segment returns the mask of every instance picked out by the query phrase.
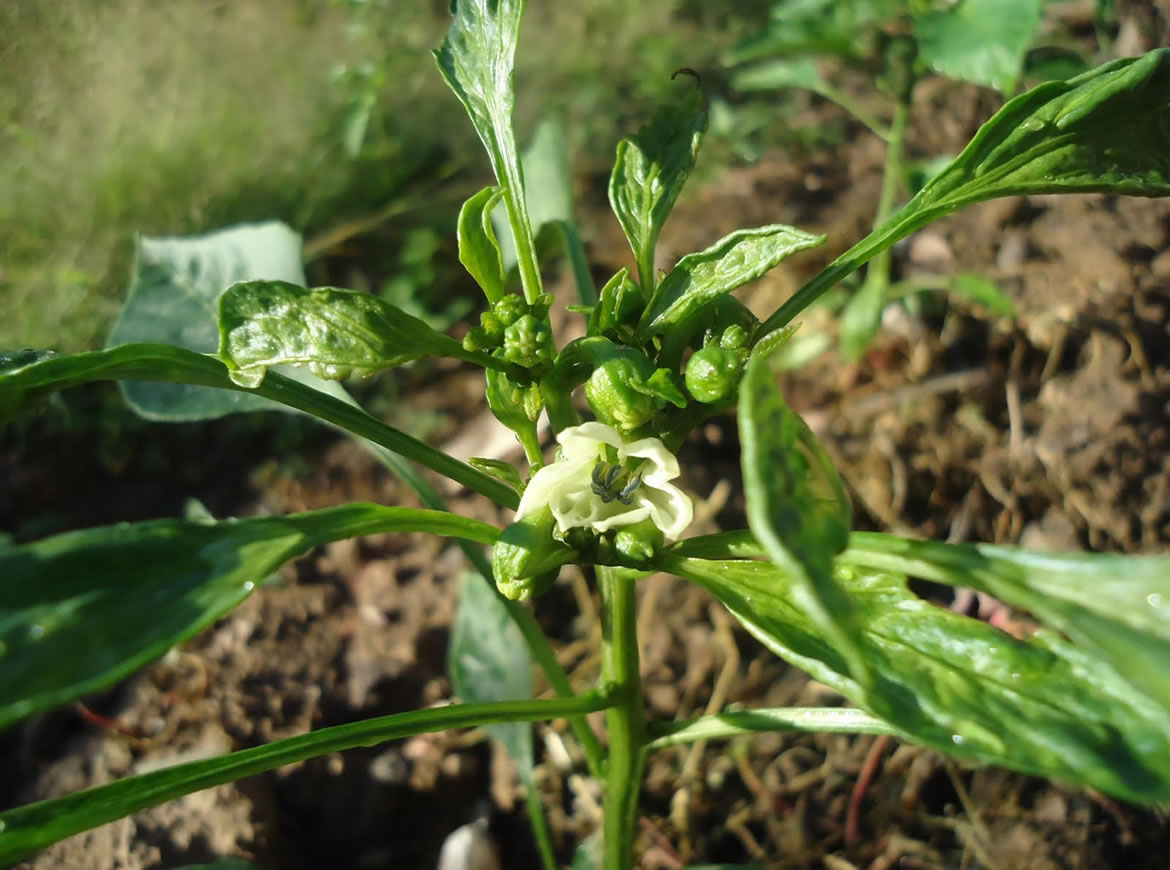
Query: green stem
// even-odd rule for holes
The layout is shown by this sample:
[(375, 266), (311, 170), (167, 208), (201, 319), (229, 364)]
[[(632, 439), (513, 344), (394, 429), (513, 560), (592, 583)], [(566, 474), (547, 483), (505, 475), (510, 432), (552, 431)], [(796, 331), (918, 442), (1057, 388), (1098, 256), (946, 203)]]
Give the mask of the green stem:
[(558, 864), (553, 846), (551, 837), (537, 785), (529, 769), (520, 776), (525, 790), (525, 801), (534, 835), (545, 870), (558, 870)]
[(569, 715), (581, 716), (604, 708), (610, 702), (603, 693), (593, 692), (569, 699), (516, 701), (456, 705), (405, 712), (327, 728), (218, 757), (181, 764), (0, 813), (0, 864), (7, 866), (54, 842), (181, 796), (326, 754), (361, 747), (370, 747), (390, 740), (423, 733), (495, 723), (543, 721)]
[(632, 866), (634, 838), (640, 789), (647, 739), (647, 723), (639, 669), (639, 652), (636, 631), (636, 587), (633, 573), (600, 566), (596, 569), (602, 605), (601, 681), (613, 705), (607, 708), (606, 717), (609, 740), (605, 782), (605, 800), (603, 820), (604, 848), (603, 870), (627, 870)]
[[(874, 232), (887, 222), (893, 213), (897, 192), (901, 182), (905, 140), (911, 107), (908, 97), (906, 101), (900, 101), (896, 107), (889, 135), (881, 189), (873, 224)], [(889, 285), (892, 248), (885, 248), (874, 256), (867, 272), (866, 284), (880, 286), (883, 291)]]
[(540, 272), (535, 249), (535, 241), (527, 208), (522, 166), (514, 148), (514, 135), (509, 121), (505, 124), (497, 124), (497, 141), (508, 143), (513, 159), (504, 159), (502, 155), (497, 163), (497, 170), (502, 175), (499, 179), (503, 187), (504, 199), (515, 246), (518, 267), (525, 299), (528, 304), (534, 304), (543, 292)]

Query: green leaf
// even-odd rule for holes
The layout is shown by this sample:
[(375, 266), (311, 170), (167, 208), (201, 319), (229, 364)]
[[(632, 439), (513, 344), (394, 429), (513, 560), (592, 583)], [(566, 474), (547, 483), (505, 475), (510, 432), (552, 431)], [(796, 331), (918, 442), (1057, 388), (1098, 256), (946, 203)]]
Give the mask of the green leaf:
[(516, 467), (509, 462), (493, 458), (471, 457), (467, 462), (473, 467), (505, 483), (518, 493), (522, 493), (525, 487), (525, 483)]
[(870, 344), (880, 328), (882, 316), (885, 307), (887, 287), (885, 280), (874, 280), (864, 282), (848, 301), (842, 313), (839, 324), (839, 332), (842, 354), (847, 361), (856, 361)]
[[(101, 351), (45, 357), (16, 369), (0, 371), (0, 417), (46, 394), (84, 383), (103, 380), (138, 380), (194, 384), (232, 390), (243, 390), (229, 378), (225, 366), (218, 359), (171, 346), (154, 344), (132, 344)], [(382, 423), (357, 407), (272, 371), (253, 393), (308, 414), (361, 437), (446, 476), (507, 507), (515, 508), (519, 501), (515, 491), (499, 481), (402, 432)]]
[(608, 189), (611, 206), (635, 254), (643, 293), (651, 293), (654, 284), (653, 265), (654, 251), (658, 236), (695, 164), (707, 123), (707, 113), (698, 87), (689, 90), (684, 101), (660, 106), (646, 125), (632, 138), (619, 142)]
[(162, 520), (130, 525), (122, 524), (66, 533), (0, 551), (0, 729), (22, 718), (111, 684), (200, 630), (244, 599), (257, 583), (286, 561), (325, 541), (391, 531), (425, 531), (492, 544), (499, 532), (494, 527), (445, 512), (357, 503), (347, 506), (288, 516), (207, 522)]
[(788, 0), (772, 4), (769, 24), (734, 49), (725, 60), (730, 63), (795, 54), (818, 56), (833, 55), (852, 60), (868, 59), (874, 49), (873, 38), (878, 25), (891, 19), (901, 10), (906, 0)]
[(770, 557), (792, 578), (794, 602), (835, 645), (849, 665), (853, 678), (864, 685), (868, 680), (868, 664), (854, 640), (859, 627), (852, 604), (833, 575), (833, 559), (847, 546), (852, 517), (850, 501), (834, 466), (801, 417), (786, 405), (764, 357), (756, 353), (750, 360), (740, 386), (739, 428), (742, 447), (742, 464), (749, 526)]
[(464, 203), (458, 217), (457, 231), (459, 260), (483, 290), (489, 302), (494, 303), (502, 297), (505, 291), (505, 270), (501, 256), (501, 250), (492, 225), (491, 212), (503, 195), (498, 187), (486, 187)]
[(732, 76), (731, 85), (736, 90), (745, 92), (795, 87), (803, 88), (818, 93), (828, 85), (810, 58), (790, 59), (774, 60), (738, 71)]
[(661, 568), (704, 586), (730, 610), (753, 635), (775, 652), (875, 715), (887, 720), (909, 739), (946, 753), (1091, 787), (1130, 800), (1145, 802), (1170, 800), (1170, 722), (1165, 711), (1131, 689), (1115, 670), (1052, 632), (1041, 632), (1024, 642), (986, 624), (924, 602), (907, 589), (903, 578), (841, 566), (835, 577), (853, 603), (857, 617), (854, 644), (869, 664), (873, 683), (867, 688), (851, 677), (851, 667), (838, 643), (825, 635), (807, 610), (796, 604), (801, 581), (772, 563), (749, 561), (711, 561), (683, 558), (668, 552)]
[(807, 708), (799, 707), (783, 707), (733, 710), (703, 716), (687, 721), (662, 721), (650, 723), (648, 748), (655, 750), (686, 743), (728, 738), (771, 731), (836, 733), (898, 734), (888, 723), (858, 709), (842, 707)]
[(977, 202), (1012, 195), (1094, 192), (1141, 196), (1170, 196), (1170, 151), (1163, 147), (1170, 124), (1170, 49), (1160, 49), (1139, 57), (1116, 60), (1066, 82), (1048, 82), (1011, 100), (982, 127), (961, 154), (886, 223), (842, 255), (793, 295), (761, 326), (757, 338), (785, 325), (820, 295), (878, 253), (938, 218)]
[(606, 708), (612, 702), (597, 692), (570, 698), (456, 705), (405, 712), (327, 728), (209, 759), (181, 764), (0, 813), (0, 864), (10, 865), (59, 840), (184, 795), (333, 752), (373, 745), (421, 733), (515, 721), (541, 721), (566, 716), (580, 716)]
[(815, 247), (823, 243), (826, 237), (813, 235), (785, 225), (772, 225), (751, 229), (735, 231), (705, 250), (684, 256), (659, 284), (641, 319), (638, 329), (639, 337), (643, 340), (680, 323), (720, 296), (762, 276), (792, 254)]
[[(202, 353), (215, 351), (218, 342), (217, 311), (219, 296), (232, 284), (243, 280), (268, 279), (304, 284), (300, 235), (279, 221), (243, 224), (204, 235), (184, 237), (137, 237), (135, 267), (125, 304), (105, 346), (109, 347), (138, 342), (164, 342)], [(172, 422), (215, 418), (240, 411), (274, 409), (274, 404), (257, 396), (182, 384), (131, 382), (120, 385), (126, 401), (135, 412), (148, 419)]]
[(1026, 54), (1035, 39), (1042, 12), (1043, 0), (962, 0), (951, 8), (927, 11), (915, 18), (913, 27), (921, 60), (941, 75), (993, 88), (1009, 94), (1015, 90)]
[(354, 374), (364, 376), (426, 356), (447, 356), (501, 369), (508, 365), (484, 353), (465, 350), (458, 341), (431, 328), (428, 324), (374, 295), (329, 287), (309, 289), (282, 281), (253, 281), (234, 284), (220, 297), (219, 318), (220, 341), (219, 354), (234, 382), (250, 390), (260, 386), (270, 366), (283, 364), (306, 365), (313, 374), (331, 380), (345, 379)]
[[(493, 585), (482, 577), (468, 574), (462, 579), (448, 656), (448, 669), (455, 695), (466, 702), (511, 701), (531, 698), (533, 693), (533, 664), (523, 637)], [(534, 763), (532, 729), (528, 723), (508, 723), (486, 727), (489, 736), (503, 744), (516, 766), (522, 782), (531, 786)]]
[(1111, 665), (1129, 684), (1158, 702), (1170, 715), (1170, 556), (1145, 557), (1111, 554), (1047, 554), (985, 544), (957, 545), (905, 539), (890, 535), (856, 533), (841, 561), (870, 569), (887, 570), (932, 581), (973, 587), (1032, 614), (1046, 625), (1064, 633), (1085, 650)]
[(524, 182), (512, 125), (514, 98), (512, 83), (514, 56), (524, 4), (523, 0), (460, 0), (452, 5), (454, 18), (442, 46), (434, 53), (441, 75), (464, 106), (488, 154), (497, 179), (502, 189), (510, 226), (519, 252), (519, 264), (526, 300), (532, 304), (540, 294), (540, 276), (536, 264), (533, 229), (528, 216)]

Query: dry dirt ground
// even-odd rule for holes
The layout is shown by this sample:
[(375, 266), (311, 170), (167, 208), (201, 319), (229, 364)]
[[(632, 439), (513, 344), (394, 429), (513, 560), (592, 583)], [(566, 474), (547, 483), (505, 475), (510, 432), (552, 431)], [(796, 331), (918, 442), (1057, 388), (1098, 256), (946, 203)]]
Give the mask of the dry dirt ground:
[[(1170, 539), (1170, 202), (1089, 196), (1020, 198), (985, 204), (929, 228), (896, 250), (901, 276), (977, 272), (995, 279), (1017, 305), (1018, 318), (1000, 318), (958, 301), (890, 317), (881, 337), (859, 364), (847, 365), (831, 352), (785, 380), (787, 395), (823, 438), (854, 493), (859, 525), (934, 538), (1019, 543), (1038, 548), (1166, 552)], [(0, 737), (0, 805), (46, 797), (179, 760), (204, 757), (321, 727), (441, 702), (451, 696), (444, 660), (462, 560), (455, 548), (423, 536), (387, 535), (328, 546), (288, 567), (209, 631), (86, 708), (54, 711)], [(651, 758), (643, 791), (639, 867), (667, 870), (694, 861), (750, 861), (785, 868), (1164, 868), (1170, 851), (1170, 829), (1161, 813), (994, 768), (968, 768), (916, 747), (868, 737), (774, 735), (700, 749), (669, 750)], [(511, 770), (480, 733), (452, 732), (326, 757), (200, 793), (59, 844), (23, 865), (28, 868), (169, 868), (228, 854), (251, 858), (264, 868), (430, 868), (445, 835), (462, 823), (486, 815), (506, 868), (537, 867)], [(279, 435), (224, 423), (174, 429), (162, 458), (145, 448), (158, 430), (133, 430), (118, 444), (48, 462), (68, 434), (4, 443), (0, 521), (59, 511), (77, 487), (109, 495), (72, 520), (78, 524), (178, 512), (182, 498), (196, 494), (218, 515), (304, 510), (356, 498), (410, 505), (415, 500), (354, 444), (295, 432), (296, 460), (254, 466)], [(770, 309), (824, 261), (864, 234), (876, 196), (882, 154), (877, 144), (856, 130), (846, 142), (797, 161), (779, 157), (720, 175), (680, 206), (663, 240), (667, 261), (742, 226), (781, 222), (829, 233), (830, 244), (767, 276), (744, 296), (759, 311)], [(834, 704), (839, 699), (757, 646), (703, 591), (664, 576), (642, 583), (643, 671), (650, 711), (659, 718), (688, 717), (733, 701), (747, 705)], [(562, 857), (598, 825), (598, 792), (563, 726), (538, 727), (539, 784)], [(703, 503), (698, 531), (743, 525), (735, 428), (731, 419), (714, 419), (683, 449), (688, 486)], [(585, 687), (596, 672), (596, 605), (586, 579), (569, 574), (536, 607), (574, 680)], [(441, 444), (478, 425), (484, 408), (474, 372), (445, 368), (402, 390), (410, 407), (443, 420), (430, 438)], [(918, 94), (934, 123), (912, 139), (922, 151), (956, 149), (989, 108), (967, 88), (939, 84)], [(599, 273), (625, 260), (614, 224), (602, 222), (597, 185), (581, 191)], [(169, 476), (191, 451), (210, 458), (187, 479)], [(498, 520), (480, 499), (457, 496), (454, 508)], [(830, 320), (810, 314), (805, 329), (832, 329)], [(866, 783), (852, 818), (848, 808), (859, 781)]]

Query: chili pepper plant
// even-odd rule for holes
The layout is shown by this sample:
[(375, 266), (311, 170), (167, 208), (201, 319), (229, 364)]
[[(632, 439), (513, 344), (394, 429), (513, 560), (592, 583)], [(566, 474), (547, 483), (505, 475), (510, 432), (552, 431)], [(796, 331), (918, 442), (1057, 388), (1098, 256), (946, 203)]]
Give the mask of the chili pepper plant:
[[(547, 867), (559, 861), (532, 780), (532, 722), (564, 717), (570, 722), (589, 773), (601, 782), (604, 811), (598, 854), (575, 865), (632, 868), (640, 780), (647, 754), (674, 744), (775, 729), (890, 734), (971, 762), (1002, 765), (1137, 802), (1170, 801), (1170, 557), (1077, 553), (1056, 556), (989, 544), (956, 545), (852, 531), (850, 502), (831, 460), (777, 388), (768, 360), (797, 329), (802, 310), (860, 266), (934, 220), (977, 202), (1009, 195), (1093, 192), (1141, 196), (1170, 195), (1170, 50), (1117, 60), (1066, 81), (1045, 83), (1010, 100), (922, 191), (760, 321), (730, 293), (795, 254), (825, 239), (783, 224), (739, 230), (657, 273), (656, 240), (696, 160), (707, 122), (703, 98), (692, 80), (617, 150), (608, 196), (637, 264), (593, 289), (570, 221), (557, 224), (573, 257), (584, 337), (556, 346), (522, 166), (513, 131), (511, 74), (523, 0), (458, 0), (448, 35), (435, 54), (440, 73), (463, 104), (490, 158), (496, 182), (465, 202), (458, 220), (458, 255), (487, 300), (479, 323), (459, 341), (373, 295), (268, 278), (234, 283), (218, 296), (217, 351), (203, 354), (178, 345), (129, 340), (100, 351), (63, 355), (29, 349), (4, 355), (0, 372), (0, 416), (12, 417), (57, 390), (100, 379), (178, 384), (227, 400), (215, 413), (278, 405), (313, 416), (366, 441), (420, 493), (423, 509), (359, 502), (286, 516), (152, 521), (87, 529), (0, 547), (0, 728), (112, 684), (227, 613), (277, 567), (323, 543), (372, 533), (422, 532), (455, 538), (481, 576), (464, 584), (450, 662), (459, 703), (359, 721), (156, 771), (0, 813), (0, 863), (15, 862), (52, 842), (175, 797), (314, 756), (434, 730), (485, 725), (508, 746), (527, 784), (534, 837)], [(685, 722), (651, 721), (643, 701), (634, 606), (639, 579), (663, 571), (702, 586), (766, 647), (848, 699), (846, 707), (733, 710)], [(364, 412), (335, 383), (352, 375), (371, 375), (423, 357), (451, 357), (483, 369), (488, 406), (524, 447), (521, 467), (493, 458), (462, 462)], [(693, 511), (677, 452), (687, 435), (711, 415), (737, 412), (748, 528), (688, 538)], [(593, 687), (573, 687), (527, 605), (571, 563), (594, 577), (601, 604), (600, 678)], [(907, 588), (911, 578), (972, 587), (1031, 613), (1044, 628), (1024, 639), (924, 601)], [(516, 513), (503, 528), (450, 513), (418, 465)], [(532, 661), (557, 697), (533, 700)], [(504, 235), (514, 251), (515, 270), (503, 268)], [(593, 730), (586, 716), (604, 710), (604, 734)], [(544, 419), (557, 444), (547, 452), (540, 436)]]

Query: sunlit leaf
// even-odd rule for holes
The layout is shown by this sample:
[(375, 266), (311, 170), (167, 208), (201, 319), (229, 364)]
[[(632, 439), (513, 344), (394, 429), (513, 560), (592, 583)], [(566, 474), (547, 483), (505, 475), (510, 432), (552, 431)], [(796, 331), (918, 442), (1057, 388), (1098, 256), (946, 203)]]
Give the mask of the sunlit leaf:
[[(0, 370), (0, 419), (42, 396), (83, 383), (106, 380), (137, 380), (204, 385), (230, 390), (243, 390), (229, 378), (226, 368), (218, 359), (175, 347), (156, 344), (132, 344), (95, 352), (44, 357), (15, 369)], [(519, 504), (516, 492), (510, 487), (431, 446), (385, 424), (353, 405), (274, 372), (270, 372), (255, 394), (303, 412), (359, 436), (448, 477), (510, 508)]]
[(854, 644), (869, 664), (873, 683), (867, 688), (853, 679), (846, 655), (797, 602), (800, 581), (772, 563), (752, 561), (711, 561), (667, 555), (662, 568), (708, 588), (764, 645), (871, 713), (885, 719), (912, 740), (947, 753), (1090, 787), (1130, 800), (1145, 802), (1170, 800), (1170, 719), (1164, 710), (1131, 689), (1113, 668), (1047, 630), (1023, 642), (984, 623), (924, 602), (908, 590), (902, 577), (846, 567), (837, 569), (836, 579), (853, 603), (857, 617)]
[(851, 602), (833, 575), (833, 558), (847, 546), (852, 514), (850, 501), (834, 466), (802, 419), (785, 404), (764, 357), (757, 354), (750, 360), (740, 387), (739, 426), (742, 448), (742, 462), (749, 526), (769, 556), (792, 578), (793, 600), (835, 645), (850, 665), (853, 679), (865, 684), (868, 666), (854, 640), (858, 625)]
[(1035, 39), (1042, 12), (1043, 0), (963, 0), (949, 8), (929, 10), (914, 19), (914, 34), (918, 44), (920, 59), (941, 75), (997, 89), (1010, 95), (1015, 89), (1026, 54)]
[(505, 293), (505, 271), (502, 260), (500, 247), (491, 221), (491, 211), (503, 194), (498, 188), (488, 187), (480, 191), (465, 202), (458, 217), (458, 254), (460, 261), (483, 290), (489, 302), (496, 302)]
[[(245, 224), (194, 237), (138, 237), (134, 272), (123, 308), (107, 342), (107, 347), (139, 342), (167, 343), (202, 353), (215, 352), (218, 343), (217, 308), (221, 293), (238, 281), (265, 279), (304, 284), (300, 235), (278, 220), (254, 224)], [(151, 420), (180, 421), (211, 419), (241, 411), (275, 409), (273, 403), (254, 395), (181, 384), (129, 382), (120, 385), (128, 404), (138, 414)]]
[(1124, 680), (1160, 703), (1170, 717), (1170, 556), (1129, 556), (1113, 554), (1048, 554), (986, 544), (954, 545), (867, 533), (856, 533), (841, 560), (872, 569), (896, 571), (909, 576), (978, 589), (1030, 613), (1046, 625), (1064, 633), (1085, 650), (1108, 662)]
[(103, 527), (61, 534), (32, 543), (0, 549), (0, 729), (17, 720), (113, 683), (187, 638), (243, 600), (257, 583), (286, 561), (325, 541), (392, 531), (426, 531), (491, 544), (499, 532), (494, 527), (445, 512), (357, 503), (341, 507), (294, 515), (209, 522), (166, 520)]
[(185, 763), (0, 813), (0, 864), (7, 866), (59, 840), (171, 799), (315, 757), (428, 732), (506, 722), (547, 720), (564, 716), (577, 717), (605, 708), (610, 702), (602, 695), (592, 693), (572, 698), (455, 705), (423, 709), (334, 726), (214, 758)]
[(882, 251), (931, 222), (972, 203), (1011, 195), (1095, 192), (1142, 196), (1170, 196), (1170, 151), (1164, 147), (1170, 128), (1170, 49), (1160, 49), (1137, 58), (1118, 59), (1066, 82), (1047, 82), (1011, 100), (982, 127), (961, 154), (888, 221), (840, 257), (799, 290), (765, 321), (759, 332), (760, 337), (784, 325), (828, 289)]
[(486, 354), (465, 350), (456, 339), (438, 332), (423, 321), (371, 294), (325, 287), (309, 289), (281, 281), (253, 281), (234, 284), (221, 296), (219, 306), (220, 356), (234, 382), (248, 389), (259, 387), (271, 365), (304, 365), (317, 376), (336, 381), (355, 374), (364, 376), (426, 356), (447, 356), (493, 366), (504, 365)]
[(524, 4), (523, 0), (460, 0), (452, 5), (454, 18), (442, 45), (435, 55), (440, 73), (464, 106), (488, 154), (502, 190), (514, 241), (528, 255), (520, 257), (521, 275), (529, 300), (539, 293), (540, 277), (535, 271), (535, 241), (528, 213), (523, 175), (512, 127), (513, 98), (512, 77), (515, 50)]
[(639, 324), (639, 336), (643, 339), (677, 325), (720, 296), (762, 276), (792, 254), (815, 247), (823, 243), (826, 237), (814, 235), (785, 225), (773, 225), (733, 232), (705, 250), (684, 256), (659, 284)]
[(652, 266), (657, 238), (695, 163), (707, 123), (707, 114), (699, 88), (693, 88), (682, 101), (661, 105), (646, 125), (633, 137), (619, 142), (609, 185), (609, 197), (612, 208), (630, 244), (640, 268), (639, 280), (644, 284), (643, 293), (652, 291), (653, 275), (644, 274), (646, 264)]

